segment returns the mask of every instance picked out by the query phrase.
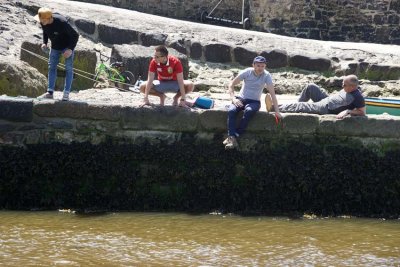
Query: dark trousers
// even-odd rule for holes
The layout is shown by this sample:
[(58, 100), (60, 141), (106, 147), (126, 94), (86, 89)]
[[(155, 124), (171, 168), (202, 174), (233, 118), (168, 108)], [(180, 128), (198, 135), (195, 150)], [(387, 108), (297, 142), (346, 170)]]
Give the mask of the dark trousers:
[[(237, 136), (243, 133), (247, 126), (250, 120), (259, 109), (260, 109), (261, 105), (260, 101), (248, 99), (244, 99), (237, 97), (237, 98), (241, 100), (243, 104), (243, 107), (237, 107), (233, 104), (230, 104), (228, 112), (228, 135), (231, 136)], [(237, 113), (242, 110), (244, 110), (243, 116), (240, 121), (239, 126), (240, 127), (236, 128), (236, 119)]]

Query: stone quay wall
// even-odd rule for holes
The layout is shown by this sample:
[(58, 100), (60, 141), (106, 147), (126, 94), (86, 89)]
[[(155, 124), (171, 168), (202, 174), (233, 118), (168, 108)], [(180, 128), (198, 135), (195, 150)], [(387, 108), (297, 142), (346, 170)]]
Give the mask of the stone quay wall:
[(226, 152), (222, 144), (226, 131), (226, 110), (198, 110), (190, 111), (175, 107), (140, 108), (129, 106), (71, 101), (67, 102), (24, 98), (0, 97), (0, 209), (45, 209), (70, 208), (83, 211), (92, 210), (178, 211), (193, 212), (209, 212), (214, 210), (244, 214), (283, 215), (300, 216), (305, 213), (325, 215), (348, 215), (395, 218), (400, 215), (400, 185), (398, 160), (400, 156), (400, 121), (399, 117), (383, 116), (355, 117), (337, 121), (333, 115), (324, 116), (297, 114), (286, 114), (280, 124), (276, 124), (274, 116), (265, 112), (259, 112), (250, 123), (247, 133), (240, 138), (240, 149)]
[[(252, 29), (295, 37), (322, 40), (368, 42), (387, 44), (400, 44), (400, 0), (339, 0), (335, 1), (327, 0), (250, 0), (245, 2), (245, 16), (250, 18)], [(200, 20), (201, 14), (205, 11), (209, 14), (216, 5), (217, 1), (206, 1), (170, 0), (166, 1), (156, 0), (138, 0), (134, 1), (124, 0), (86, 0), (86, 2), (101, 4), (135, 10), (142, 12), (183, 19)], [(212, 16), (220, 18), (241, 21), (242, 17), (242, 0), (227, 0), (222, 3), (213, 11)]]

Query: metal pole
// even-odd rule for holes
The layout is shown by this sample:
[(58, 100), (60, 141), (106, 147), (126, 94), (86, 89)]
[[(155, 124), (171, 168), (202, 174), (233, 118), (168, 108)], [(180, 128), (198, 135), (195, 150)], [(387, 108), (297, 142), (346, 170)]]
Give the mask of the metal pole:
[(242, 19), (241, 21), (243, 24), (244, 20), (244, 4), (245, 0), (243, 0), (242, 3)]
[(213, 12), (223, 0), (220, 0), (219, 2), (212, 10), (209, 14), (208, 16), (212, 16), (211, 15)]

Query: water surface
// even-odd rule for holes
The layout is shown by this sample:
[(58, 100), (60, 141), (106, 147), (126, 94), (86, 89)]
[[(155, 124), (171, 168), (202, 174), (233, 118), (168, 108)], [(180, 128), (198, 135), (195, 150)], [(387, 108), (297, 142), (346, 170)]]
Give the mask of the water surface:
[(205, 215), (197, 216), (169, 213), (111, 213), (100, 216), (81, 216), (73, 214), (56, 212), (9, 212), (1, 211), (0, 216), (0, 266), (100, 266), (244, 266), (274, 266), (278, 265), (303, 266), (400, 266), (400, 220), (390, 221), (374, 219), (341, 218), (292, 220), (285, 218), (261, 217), (246, 217), (223, 215)]

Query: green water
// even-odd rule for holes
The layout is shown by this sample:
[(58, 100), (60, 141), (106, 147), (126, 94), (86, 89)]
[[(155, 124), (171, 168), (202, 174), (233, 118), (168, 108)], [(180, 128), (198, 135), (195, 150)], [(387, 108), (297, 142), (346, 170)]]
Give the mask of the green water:
[(56, 212), (4, 212), (0, 213), (0, 266), (190, 266), (378, 266), (400, 266), (400, 220), (390, 221), (371, 219), (343, 218), (338, 219), (328, 218), (291, 220), (287, 218), (259, 217), (246, 217), (223, 215), (207, 215), (195, 216), (183, 214), (159, 213), (112, 213), (99, 216), (81, 216), (73, 214)]

